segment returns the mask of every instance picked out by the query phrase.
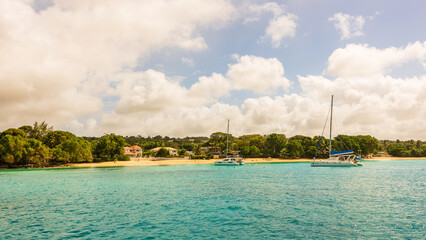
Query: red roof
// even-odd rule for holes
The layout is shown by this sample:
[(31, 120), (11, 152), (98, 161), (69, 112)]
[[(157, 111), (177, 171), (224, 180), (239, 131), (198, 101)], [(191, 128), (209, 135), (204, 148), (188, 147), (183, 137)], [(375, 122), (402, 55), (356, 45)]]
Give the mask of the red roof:
[(131, 148), (138, 149), (142, 149), (142, 148), (136, 145), (132, 145), (134, 146), (131, 146)]

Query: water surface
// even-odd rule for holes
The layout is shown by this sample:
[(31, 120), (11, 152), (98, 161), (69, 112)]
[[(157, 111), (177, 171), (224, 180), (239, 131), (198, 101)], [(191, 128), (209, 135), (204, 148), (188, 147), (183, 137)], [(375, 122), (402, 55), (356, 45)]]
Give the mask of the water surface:
[(385, 239), (392, 238), (425, 239), (426, 160), (410, 161), (389, 161), (367, 162), (363, 168), (311, 168), (308, 163), (246, 165), (238, 167), (203, 165), (133, 167), (30, 170), (0, 170), (0, 239), (142, 239), (273, 239), (298, 238), (333, 239), (374, 238)]

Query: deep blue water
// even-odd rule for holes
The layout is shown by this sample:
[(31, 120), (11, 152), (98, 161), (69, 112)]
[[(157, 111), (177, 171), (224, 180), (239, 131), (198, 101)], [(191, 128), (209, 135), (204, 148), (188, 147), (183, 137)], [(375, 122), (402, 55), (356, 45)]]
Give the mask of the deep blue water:
[(361, 168), (311, 168), (308, 163), (246, 165), (239, 167), (219, 167), (211, 165), (193, 165), (177, 166), (26, 170), (0, 170), (0, 239), (214, 239), (292, 239), (297, 238), (320, 239), (349, 239), (364, 238), (387, 239), (391, 238), (408, 239), (425, 239), (426, 160), (411, 161), (389, 161), (367, 162)]

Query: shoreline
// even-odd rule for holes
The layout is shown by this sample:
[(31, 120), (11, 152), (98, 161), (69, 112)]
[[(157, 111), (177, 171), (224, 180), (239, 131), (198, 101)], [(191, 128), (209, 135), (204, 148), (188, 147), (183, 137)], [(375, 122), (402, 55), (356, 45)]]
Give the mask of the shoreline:
[[(194, 160), (188, 159), (176, 159), (158, 160), (154, 160), (146, 158), (142, 158), (140, 159), (132, 159), (129, 161), (104, 162), (90, 163), (72, 163), (64, 165), (56, 166), (53, 168), (74, 167), (123, 167), (146, 166), (156, 166), (179, 165), (186, 165), (209, 164), (213, 164), (218, 159), (211, 159), (207, 160), (195, 159)], [(269, 158), (247, 158), (243, 160), (247, 164), (270, 163), (304, 163), (311, 162), (313, 159), (291, 159)], [(404, 158), (400, 157), (372, 157), (374, 158), (365, 159), (366, 162), (371, 161), (386, 161), (393, 160), (391, 161), (410, 160), (426, 160), (426, 157), (408, 157)]]
[[(198, 159), (183, 159), (179, 158), (163, 159), (137, 158), (134, 158), (129, 161), (113, 161), (103, 162), (81, 163), (71, 163), (53, 166), (45, 167), (35, 167), (31, 169), (37, 169), (68, 168), (75, 168), (118, 167), (132, 167), (155, 166), (182, 165), (212, 164), (218, 159), (210, 159), (206, 160)], [(243, 160), (247, 164), (272, 163), (307, 163), (312, 161), (312, 159), (291, 159), (269, 158), (247, 158)], [(365, 159), (366, 162), (371, 161), (386, 161), (421, 160), (426, 160), (426, 157), (372, 157), (374, 158)], [(9, 169), (25, 169), (25, 167), (20, 168), (0, 168), (0, 170)]]

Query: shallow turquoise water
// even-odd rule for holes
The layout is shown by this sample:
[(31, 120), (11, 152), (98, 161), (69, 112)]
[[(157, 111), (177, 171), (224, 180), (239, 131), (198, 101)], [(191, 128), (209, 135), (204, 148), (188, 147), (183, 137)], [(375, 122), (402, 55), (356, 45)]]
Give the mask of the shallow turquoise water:
[(366, 162), (363, 168), (311, 168), (308, 163), (247, 165), (239, 167), (217, 167), (210, 165), (167, 166), (37, 170), (0, 170), (0, 239), (221, 239), (283, 239), (287, 238), (334, 239), (372, 238), (379, 239), (397, 238), (410, 239), (424, 239), (426, 235), (425, 223), (426, 181), (426, 160), (414, 161), (392, 161)]

